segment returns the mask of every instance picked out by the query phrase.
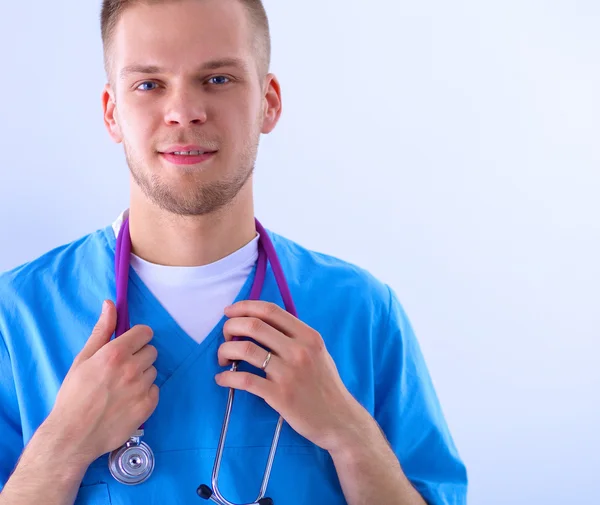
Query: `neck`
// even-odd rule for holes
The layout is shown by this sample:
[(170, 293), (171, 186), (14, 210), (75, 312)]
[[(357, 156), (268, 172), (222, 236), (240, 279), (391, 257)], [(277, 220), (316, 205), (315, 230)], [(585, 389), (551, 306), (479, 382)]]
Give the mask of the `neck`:
[(200, 216), (179, 216), (166, 211), (149, 202), (136, 188), (132, 190), (129, 216), (132, 253), (151, 263), (168, 266), (201, 266), (215, 262), (235, 252), (253, 240), (256, 235), (251, 181), (250, 179), (231, 203), (213, 213)]

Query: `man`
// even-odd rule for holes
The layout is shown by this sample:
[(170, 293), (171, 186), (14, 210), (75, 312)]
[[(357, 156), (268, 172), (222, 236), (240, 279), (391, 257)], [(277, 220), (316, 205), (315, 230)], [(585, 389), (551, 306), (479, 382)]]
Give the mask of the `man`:
[[(414, 334), (393, 291), (356, 266), (306, 249), (274, 233), (258, 233), (253, 210), (252, 175), (260, 136), (273, 130), (281, 113), (281, 92), (275, 75), (268, 73), (270, 53), (268, 22), (260, 0), (103, 1), (102, 28), (108, 82), (103, 94), (104, 120), (110, 136), (123, 146), (131, 173), (131, 207), (114, 223), (0, 277), (0, 505), (79, 504), (189, 504), (202, 502), (196, 490), (210, 479), (229, 388), (238, 390), (222, 461), (219, 488), (228, 501), (248, 503), (256, 500), (279, 415), (285, 419), (266, 494), (277, 504), (387, 504), (391, 505), (462, 504), (466, 499), (466, 472), (450, 436)], [(155, 471), (142, 483), (128, 486), (112, 478), (108, 455), (128, 441), (140, 426), (155, 455)], [(285, 311), (271, 258), (260, 300), (247, 300), (259, 268), (256, 264), (266, 239), (272, 240), (300, 318)], [(115, 256), (131, 260), (126, 301), (132, 328), (112, 338), (117, 326)], [(131, 256), (116, 237), (131, 238)], [(239, 360), (240, 372), (227, 369)]]

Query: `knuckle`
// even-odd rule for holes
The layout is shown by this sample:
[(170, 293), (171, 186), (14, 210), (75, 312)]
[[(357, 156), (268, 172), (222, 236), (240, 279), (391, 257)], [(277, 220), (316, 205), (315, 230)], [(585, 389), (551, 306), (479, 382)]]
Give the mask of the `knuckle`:
[(155, 362), (158, 356), (158, 351), (156, 347), (151, 345), (149, 345), (147, 346), (151, 355), (153, 359), (152, 361)]
[(123, 353), (120, 348), (121, 347), (115, 346), (107, 347), (104, 354), (106, 363), (109, 368), (118, 368), (122, 363), (124, 358)]
[(106, 322), (102, 319), (96, 322), (92, 329), (91, 335), (92, 337), (96, 336), (100, 333), (104, 333), (104, 329), (106, 325)]
[(151, 378), (152, 378), (152, 383), (157, 377), (157, 368), (153, 366), (148, 369), (148, 373)]
[(308, 344), (314, 352), (318, 352), (322, 351), (325, 347), (323, 339), (319, 333), (314, 330), (310, 330), (307, 335), (307, 340)]
[(153, 385), (151, 389), (151, 395), (150, 395), (152, 402), (151, 401), (152, 407), (153, 411), (156, 407), (159, 401), (160, 397), (160, 390), (157, 385)]
[(244, 349), (243, 351), (245, 356), (250, 357), (256, 355), (256, 347), (253, 342), (249, 341), (245, 341), (247, 342), (244, 342)]
[(152, 386), (150, 386), (150, 390), (145, 392), (146, 401), (151, 405), (157, 406), (156, 405), (160, 396), (160, 391), (159, 387), (155, 384), (152, 384)]
[(249, 333), (255, 333), (260, 331), (264, 324), (260, 319), (256, 318), (251, 318), (248, 323)]
[(232, 359), (234, 359), (237, 354), (235, 346), (231, 346), (226, 343), (219, 347), (217, 354), (217, 359), (220, 363), (224, 363)]
[(136, 381), (139, 375), (139, 373), (137, 369), (134, 365), (129, 363), (123, 366), (121, 373), (122, 378), (125, 383), (130, 384)]
[(295, 355), (294, 364), (298, 367), (302, 368), (310, 364), (312, 358), (309, 349), (305, 347), (301, 347), (297, 349)]
[(270, 316), (274, 314), (279, 310), (279, 306), (272, 302), (268, 302), (263, 305), (263, 312), (266, 316)]
[(80, 353), (76, 355), (71, 365), (71, 369), (73, 369), (79, 366), (83, 361), (84, 360), (82, 354)]
[(153, 331), (149, 326), (145, 325), (136, 325), (134, 328), (136, 336), (141, 339), (150, 341), (154, 336)]
[(254, 382), (254, 377), (251, 373), (247, 373), (242, 376), (241, 380), (242, 386), (245, 389), (249, 389), (253, 386)]

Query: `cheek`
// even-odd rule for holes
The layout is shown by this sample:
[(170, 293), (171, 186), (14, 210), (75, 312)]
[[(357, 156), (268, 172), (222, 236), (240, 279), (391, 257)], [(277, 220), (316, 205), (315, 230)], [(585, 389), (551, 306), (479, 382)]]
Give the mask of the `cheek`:
[(147, 108), (138, 108), (128, 105), (122, 110), (121, 117), (121, 129), (124, 137), (128, 144), (136, 147), (137, 150), (144, 150), (151, 141), (156, 120), (154, 119), (151, 111)]
[(228, 100), (221, 103), (215, 110), (221, 120), (225, 120), (226, 127), (230, 131), (236, 132), (241, 140), (255, 130), (263, 115), (262, 102), (259, 97), (252, 93), (245, 93), (233, 100)]
[(245, 150), (256, 142), (256, 138), (260, 133), (262, 121), (262, 111), (258, 110), (255, 108), (249, 108), (246, 104), (243, 114), (238, 117), (238, 120), (231, 124), (232, 132), (232, 141), (241, 149)]

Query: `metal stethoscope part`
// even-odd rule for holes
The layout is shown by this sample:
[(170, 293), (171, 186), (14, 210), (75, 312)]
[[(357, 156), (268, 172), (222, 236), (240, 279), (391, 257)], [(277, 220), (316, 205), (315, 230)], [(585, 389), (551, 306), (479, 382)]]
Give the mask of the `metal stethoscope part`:
[(140, 437), (144, 434), (144, 430), (138, 430), (130, 439), (127, 443), (110, 453), (109, 458), (109, 470), (113, 477), (119, 482), (126, 485), (135, 485), (140, 484), (148, 479), (154, 470), (155, 462), (154, 454), (150, 448), (146, 443), (140, 441)]
[[(230, 388), (224, 419), (211, 479), (212, 489), (205, 484), (199, 486), (197, 492), (200, 497), (206, 500), (211, 500), (219, 505), (238, 505), (227, 500), (221, 493), (218, 486), (218, 478), (227, 434), (232, 410), (235, 393), (235, 389)], [(271, 446), (259, 493), (255, 501), (248, 505), (273, 505), (273, 500), (265, 496), (281, 431), (284, 419), (280, 416), (276, 427)], [(237, 371), (238, 363), (234, 362), (230, 371)]]

